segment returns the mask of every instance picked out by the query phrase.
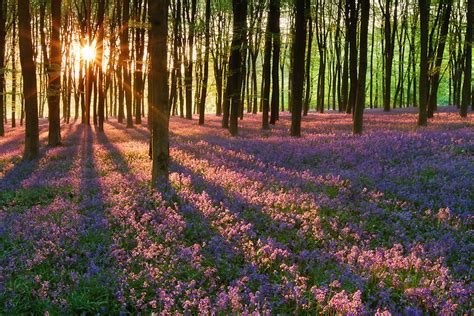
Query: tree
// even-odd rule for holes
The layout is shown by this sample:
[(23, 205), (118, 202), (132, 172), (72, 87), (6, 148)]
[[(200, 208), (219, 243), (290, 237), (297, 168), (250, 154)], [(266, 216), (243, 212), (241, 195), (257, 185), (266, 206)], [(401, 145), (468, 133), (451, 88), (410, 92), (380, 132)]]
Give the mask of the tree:
[(7, 0), (0, 0), (0, 137), (3, 137), (5, 134), (4, 123), (5, 125), (4, 115), (5, 117), (4, 108), (5, 104), (4, 104), (5, 82), (5, 64), (6, 30), (6, 6)]
[(419, 107), (418, 126), (423, 126), (427, 125), (427, 112), (428, 90), (428, 35), (429, 13), (429, 0), (418, 0), (419, 7), (420, 13), (420, 59), (419, 82)]
[(209, 66), (210, 44), (210, 29), (211, 7), (211, 0), (206, 0), (205, 27), (205, 48), (204, 67), (204, 71), (202, 87), (199, 109), (199, 125), (204, 125), (205, 108), (207, 96), (208, 81), (209, 71)]
[(348, 4), (349, 16), (350, 25), (348, 34), (349, 38), (349, 70), (350, 78), (349, 97), (348, 104), (346, 108), (346, 113), (350, 114), (355, 107), (356, 102), (357, 90), (357, 59), (358, 55), (357, 48), (357, 31), (358, 9), (355, 0), (347, 0)]
[(194, 64), (193, 59), (195, 37), (195, 33), (197, 9), (197, 0), (184, 0), (183, 10), (183, 14), (188, 24), (189, 29), (188, 30), (187, 44), (188, 52), (182, 54), (185, 58), (184, 62), (185, 66), (185, 76), (184, 80), (185, 84), (186, 106), (186, 119), (192, 120), (192, 113), (193, 101), (192, 94), (193, 86), (192, 88), (193, 76), (193, 68)]
[(395, 0), (393, 5), (394, 9), (393, 18), (393, 25), (390, 19), (392, 19), (390, 10), (392, 6), (392, 0), (386, 0), (384, 6), (380, 0), (379, 0), (379, 4), (383, 15), (384, 29), (385, 50), (383, 55), (385, 62), (385, 78), (384, 76), (385, 91), (383, 100), (384, 104), (384, 111), (390, 111), (391, 105), (390, 106), (391, 98), (391, 86), (392, 70), (394, 53), (395, 37), (397, 29), (397, 18), (398, 0)]
[(38, 115), (37, 90), (36, 67), (33, 58), (33, 50), (31, 26), (31, 20), (29, 0), (18, 0), (18, 16), (20, 52), (20, 59), (23, 82), (23, 91), (25, 106), (26, 123), (25, 132), (25, 148), (23, 158), (26, 160), (30, 160), (36, 158), (39, 153), (39, 138)]
[(272, 87), (271, 106), (270, 104), (271, 111), (270, 124), (274, 125), (279, 118), (279, 95), (280, 91), (279, 78), (279, 66), (281, 45), (280, 24), (280, 0), (273, 0), (270, 5), (273, 3), (272, 27), (273, 48), (272, 75)]
[(470, 103), (471, 93), (472, 56), (473, 29), (474, 19), (474, 0), (468, 0), (467, 19), (467, 25), (464, 46), (465, 54), (464, 79), (462, 93), (461, 108), (460, 113), (461, 117), (467, 117), (467, 110)]
[[(123, 76), (123, 86), (121, 87), (125, 97), (127, 126), (129, 128), (133, 127), (132, 98), (132, 93), (130, 65), (129, 33), (130, 4), (130, 0), (123, 0), (122, 27), (120, 37), (121, 49), (120, 58), (120, 62), (121, 72)], [(119, 101), (122, 102), (122, 109), (123, 107), (123, 98)]]
[(99, 0), (97, 17), (98, 21), (98, 28), (97, 51), (97, 71), (98, 81), (97, 85), (98, 93), (98, 127), (99, 131), (103, 131), (104, 129), (105, 100), (104, 87), (103, 58), (104, 48), (103, 49), (104, 35), (104, 20), (106, 0)]
[(274, 20), (276, 17), (276, 13), (275, 0), (270, 0), (269, 15), (267, 21), (267, 27), (265, 37), (264, 61), (263, 64), (263, 80), (262, 103), (262, 129), (269, 129), (270, 92), (271, 75), (272, 67), (272, 59), (271, 57), (272, 53), (273, 31)]
[(370, 11), (370, 0), (361, 0), (360, 40), (359, 49), (360, 49), (358, 83), (356, 101), (356, 106), (354, 110), (354, 114), (353, 131), (354, 134), (361, 134), (363, 126), (363, 114), (365, 105), (366, 89), (367, 56), (368, 28), (368, 23)]
[(305, 0), (295, 0), (295, 27), (292, 58), (293, 58), (292, 64), (293, 70), (292, 68), (291, 89), (292, 119), (290, 133), (291, 136), (297, 137), (301, 136), (301, 120), (303, 97), (304, 76), (301, 75), (304, 73), (305, 57), (306, 35), (305, 2)]
[(48, 87), (48, 102), (49, 112), (48, 116), (49, 124), (49, 129), (48, 142), (49, 146), (56, 146), (60, 145), (61, 141), (60, 112), (61, 80), (61, 65), (62, 61), (61, 44), (60, 32), (61, 28), (61, 8), (62, 0), (51, 0), (51, 16), (52, 26), (50, 44), (50, 63), (48, 67), (49, 86)]
[(431, 87), (429, 96), (427, 112), (427, 116), (431, 118), (437, 106), (438, 95), (439, 81), (446, 40), (449, 28), (450, 15), (451, 15), (452, 0), (445, 0), (446, 2), (444, 12), (442, 25), (439, 37), (437, 50), (433, 67), (431, 79)]
[(151, 64), (149, 80), (149, 94), (152, 100), (151, 105), (151, 134), (152, 156), (152, 187), (157, 187), (163, 180), (167, 180), (168, 176), (169, 154), (169, 118), (168, 89), (167, 41), (168, 33), (168, 5), (167, 1), (149, 1), (149, 14), (151, 25), (149, 44), (150, 46), (150, 58)]
[(228, 100), (230, 106), (229, 121), (229, 130), (232, 136), (238, 135), (238, 123), (239, 111), (241, 104), (242, 72), (242, 57), (243, 45), (245, 41), (246, 35), (247, 11), (247, 0), (232, 0), (233, 8), (233, 14), (234, 18), (233, 25), (233, 35), (231, 47), (231, 53), (229, 59), (229, 65), (227, 90)]

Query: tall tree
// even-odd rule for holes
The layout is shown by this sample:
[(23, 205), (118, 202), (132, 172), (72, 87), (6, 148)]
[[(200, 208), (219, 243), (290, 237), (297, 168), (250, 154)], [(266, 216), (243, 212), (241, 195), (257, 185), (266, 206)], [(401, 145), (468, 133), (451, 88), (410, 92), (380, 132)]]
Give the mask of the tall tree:
[(5, 100), (4, 96), (5, 92), (5, 59), (6, 37), (6, 6), (7, 0), (0, 0), (0, 137), (3, 137), (5, 134), (5, 130), (4, 126), (5, 122), (4, 115), (5, 117), (4, 108), (5, 104), (4, 100)]
[(246, 22), (247, 24), (247, 0), (232, 0), (233, 8), (233, 14), (234, 18), (233, 25), (233, 35), (231, 47), (231, 53), (229, 59), (229, 65), (227, 90), (228, 100), (230, 106), (229, 121), (229, 130), (232, 136), (238, 135), (238, 123), (239, 111), (241, 104), (242, 74), (242, 64), (243, 62), (242, 53), (247, 33)]
[(23, 93), (25, 105), (26, 124), (25, 129), (25, 148), (23, 158), (29, 160), (36, 158), (39, 153), (39, 138), (38, 115), (37, 90), (36, 67), (33, 58), (34, 53), (33, 48), (31, 26), (31, 20), (29, 0), (18, 0), (18, 18), (19, 32), (20, 54), (20, 59), (23, 82)]
[(304, 76), (301, 75), (304, 73), (305, 59), (306, 33), (305, 4), (305, 0), (295, 0), (295, 25), (292, 59), (293, 57), (292, 66), (291, 89), (292, 119), (290, 131), (290, 135), (297, 137), (301, 136), (301, 123), (303, 96)]
[[(385, 91), (383, 100), (384, 104), (384, 111), (390, 111), (391, 105), (390, 106), (391, 98), (391, 86), (392, 70), (394, 53), (395, 41), (395, 37), (397, 30), (397, 18), (398, 0), (395, 0), (393, 4), (391, 0), (385, 0), (385, 5), (379, 0), (379, 4), (383, 15), (385, 48), (383, 56), (385, 63), (385, 75), (384, 79)], [(394, 9), (393, 16), (393, 24), (392, 21), (392, 13), (391, 15), (392, 4)]]
[(280, 91), (279, 76), (279, 68), (281, 44), (280, 23), (280, 0), (272, 0), (270, 5), (274, 4), (273, 5), (272, 26), (273, 49), (272, 74), (272, 90), (271, 103), (270, 107), (271, 109), (271, 113), (270, 124), (274, 125), (279, 118), (279, 95)]
[(467, 112), (471, 97), (471, 89), (472, 81), (471, 83), (472, 73), (472, 54), (473, 32), (472, 28), (474, 23), (474, 0), (468, 0), (467, 5), (467, 25), (465, 38), (464, 49), (465, 51), (464, 56), (464, 79), (462, 91), (462, 96), (460, 113), (461, 117), (467, 117)]
[(184, 80), (185, 84), (186, 106), (186, 119), (192, 119), (193, 96), (192, 95), (193, 71), (194, 63), (193, 59), (195, 39), (196, 26), (197, 6), (197, 0), (184, 0), (183, 11), (185, 17), (189, 28), (188, 33), (187, 42), (187, 46), (188, 52), (184, 54), (185, 60), (185, 76)]
[(429, 0), (418, 0), (420, 14), (420, 59), (419, 82), (419, 107), (418, 126), (423, 126), (427, 125), (427, 112), (428, 90), (428, 36), (429, 14)]
[(48, 116), (49, 124), (49, 129), (48, 142), (49, 146), (56, 146), (60, 145), (61, 141), (60, 112), (61, 79), (61, 66), (62, 62), (61, 43), (60, 33), (61, 27), (61, 10), (62, 0), (51, 0), (51, 17), (52, 25), (50, 43), (50, 56), (48, 68), (49, 83), (48, 92), (48, 102), (49, 112)]
[(104, 129), (105, 104), (104, 83), (103, 63), (104, 47), (104, 18), (106, 6), (106, 0), (99, 0), (97, 17), (98, 23), (97, 55), (97, 74), (98, 80), (97, 84), (98, 94), (98, 127), (99, 131), (103, 131)]
[(264, 59), (263, 66), (263, 76), (262, 105), (262, 129), (269, 129), (269, 125), (270, 95), (270, 91), (272, 63), (272, 47), (273, 33), (272, 24), (274, 24), (273, 19), (275, 19), (275, 0), (270, 0), (270, 4), (265, 37)]
[(152, 160), (152, 187), (157, 187), (162, 181), (166, 181), (168, 177), (169, 163), (169, 119), (168, 90), (167, 38), (168, 36), (168, 5), (167, 1), (149, 1), (149, 14), (151, 25), (149, 44), (150, 46), (150, 58), (151, 64), (149, 80), (149, 94), (152, 100), (151, 105), (151, 138)]
[(208, 81), (209, 71), (209, 66), (210, 44), (210, 29), (211, 7), (211, 0), (206, 0), (205, 25), (205, 47), (204, 66), (204, 70), (201, 95), (200, 99), (199, 112), (199, 125), (204, 125), (205, 108), (207, 96)]
[(358, 14), (358, 10), (357, 5), (355, 0), (347, 0), (349, 9), (349, 18), (350, 24), (348, 36), (349, 36), (349, 70), (350, 78), (349, 97), (348, 104), (346, 108), (346, 113), (350, 114), (355, 107), (356, 102), (357, 90), (357, 59), (358, 55), (357, 48), (357, 32)]
[(354, 110), (354, 114), (353, 131), (354, 134), (361, 134), (363, 126), (363, 114), (365, 105), (366, 93), (366, 81), (367, 63), (368, 29), (368, 25), (370, 10), (370, 0), (361, 0), (360, 4), (361, 4), (360, 35), (359, 34), (360, 39), (359, 50), (360, 50), (359, 63), (358, 84), (356, 102), (356, 106)]
[(16, 60), (17, 53), (16, 49), (17, 33), (17, 12), (16, 7), (12, 1), (12, 11), (11, 13), (13, 18), (12, 25), (12, 41), (10, 46), (11, 66), (11, 78), (12, 82), (11, 95), (11, 124), (12, 128), (16, 128), (16, 107), (17, 101), (16, 103), (17, 95), (17, 58)]
[(445, 0), (446, 4), (445, 5), (444, 12), (442, 20), (443, 20), (439, 36), (437, 50), (434, 63), (432, 68), (430, 81), (431, 85), (429, 96), (427, 112), (427, 116), (431, 118), (432, 117), (437, 106), (438, 94), (439, 82), (440, 80), (441, 68), (444, 52), (446, 40), (448, 34), (452, 3), (452, 0)]
[(129, 128), (133, 127), (132, 90), (131, 82), (130, 61), (129, 34), (130, 3), (130, 0), (123, 0), (122, 23), (122, 27), (120, 37), (121, 48), (120, 59), (121, 72), (123, 76), (123, 83), (122, 89), (124, 93), (125, 97), (127, 126)]

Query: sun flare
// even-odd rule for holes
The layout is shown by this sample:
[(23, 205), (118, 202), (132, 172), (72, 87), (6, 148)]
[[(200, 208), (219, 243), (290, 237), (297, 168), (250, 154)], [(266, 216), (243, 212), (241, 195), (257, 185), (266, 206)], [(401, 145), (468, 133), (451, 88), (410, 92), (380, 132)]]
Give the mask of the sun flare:
[(93, 43), (89, 45), (88, 44), (84, 45), (81, 49), (81, 54), (83, 59), (88, 62), (95, 60), (96, 55), (96, 51), (94, 43)]

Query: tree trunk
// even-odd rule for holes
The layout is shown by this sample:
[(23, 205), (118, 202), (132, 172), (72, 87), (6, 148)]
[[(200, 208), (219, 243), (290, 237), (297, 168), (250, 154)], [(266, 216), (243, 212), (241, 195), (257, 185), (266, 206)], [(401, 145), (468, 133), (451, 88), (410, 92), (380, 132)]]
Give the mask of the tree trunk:
[(368, 25), (370, 10), (370, 0), (361, 0), (361, 9), (360, 32), (360, 41), (359, 48), (360, 52), (359, 61), (358, 87), (357, 89), (356, 106), (354, 110), (353, 134), (361, 134), (363, 126), (363, 114), (365, 106), (366, 88), (367, 55), (368, 29)]
[(106, 0), (100, 0), (98, 8), (98, 29), (97, 52), (97, 63), (98, 67), (97, 71), (98, 77), (97, 75), (98, 83), (97, 81), (98, 99), (98, 127), (99, 131), (104, 131), (105, 102), (104, 85), (103, 60), (103, 56), (104, 48), (103, 50), (104, 34), (104, 19)]
[(233, 13), (234, 17), (233, 26), (233, 37), (231, 47), (231, 52), (229, 60), (228, 85), (228, 89), (227, 93), (230, 104), (229, 123), (229, 128), (230, 134), (234, 136), (238, 134), (238, 125), (239, 109), (241, 105), (242, 72), (242, 55), (243, 45), (246, 41), (247, 5), (247, 0), (233, 0)]
[(129, 10), (130, 0), (123, 0), (123, 13), (122, 15), (123, 19), (122, 28), (120, 36), (121, 48), (121, 55), (120, 59), (121, 63), (121, 70), (123, 77), (122, 87), (123, 93), (125, 97), (126, 112), (127, 118), (127, 128), (133, 127), (132, 93), (131, 78), (130, 67), (129, 30), (129, 26), (130, 8)]
[[(6, 8), (7, 0), (0, 0), (0, 68), (3, 69), (5, 68), (5, 58), (6, 36), (6, 17), (7, 13)], [(5, 99), (4, 97), (5, 93), (5, 75), (4, 71), (0, 71), (0, 137), (3, 137), (5, 134), (5, 120), (4, 118), (6, 113), (4, 113)]]
[(151, 25), (149, 44), (151, 65), (149, 81), (149, 96), (153, 100), (151, 103), (151, 136), (152, 176), (152, 187), (157, 188), (163, 181), (167, 183), (169, 168), (169, 112), (168, 97), (167, 48), (168, 26), (168, 8), (167, 1), (149, 1), (149, 13)]
[(199, 125), (203, 125), (205, 118), (205, 110), (206, 104), (208, 83), (209, 71), (209, 66), (210, 44), (210, 27), (211, 9), (211, 5), (210, 0), (206, 0), (206, 6), (205, 37), (205, 47), (204, 66), (204, 70), (201, 95), (200, 100), (199, 121)]
[(39, 153), (39, 138), (38, 115), (37, 90), (36, 67), (33, 58), (33, 51), (31, 27), (31, 17), (30, 13), (29, 0), (18, 0), (18, 15), (20, 54), (20, 61), (22, 70), (23, 84), (23, 93), (25, 101), (25, 113), (26, 117), (25, 138), (25, 149), (23, 157), (24, 159), (29, 160), (36, 158)]
[(295, 31), (293, 44), (292, 65), (293, 65), (291, 83), (292, 81), (291, 94), (292, 100), (291, 104), (292, 110), (292, 119), (290, 133), (291, 136), (297, 137), (301, 136), (301, 121), (302, 103), (304, 80), (304, 76), (300, 75), (304, 73), (305, 57), (306, 35), (305, 10), (305, 0), (295, 0)]
[(468, 0), (467, 21), (467, 25), (464, 45), (465, 55), (464, 78), (462, 93), (461, 108), (460, 113), (461, 117), (467, 117), (467, 113), (468, 107), (470, 103), (471, 93), (471, 89), (472, 58), (472, 54), (473, 30), (472, 30), (474, 22), (474, 0)]
[(270, 95), (271, 73), (271, 64), (272, 42), (272, 21), (274, 13), (274, 0), (271, 0), (270, 5), (270, 10), (269, 15), (267, 21), (267, 25), (265, 35), (265, 39), (264, 58), (262, 76), (263, 84), (261, 104), (262, 102), (262, 129), (269, 129), (269, 119)]
[(429, 0), (418, 0), (420, 15), (420, 60), (419, 83), (419, 107), (418, 126), (427, 126), (427, 112), (428, 90), (428, 35), (429, 13)]
[(274, 125), (279, 118), (279, 78), (280, 44), (281, 39), (280, 30), (280, 0), (275, 0), (271, 3), (273, 3), (274, 15), (272, 15), (272, 29), (273, 45), (272, 78), (272, 84), (271, 109), (271, 113), (270, 124)]
[(350, 45), (350, 57), (349, 61), (350, 83), (349, 98), (348, 105), (346, 109), (346, 113), (350, 114), (355, 107), (356, 102), (357, 86), (357, 30), (357, 9), (356, 5), (355, 0), (348, 0), (349, 5), (350, 19), (349, 37)]
[(61, 4), (62, 0), (51, 0), (51, 16), (52, 26), (50, 42), (50, 64), (47, 65), (49, 78), (48, 95), (48, 99), (49, 113), (48, 117), (49, 123), (49, 129), (48, 142), (49, 146), (58, 146), (61, 142), (60, 117), (60, 106), (61, 84), (61, 66), (62, 58), (60, 33), (61, 25)]
[(10, 49), (11, 57), (11, 62), (12, 66), (11, 69), (12, 75), (12, 79), (11, 112), (11, 127), (14, 128), (16, 127), (16, 109), (17, 87), (17, 81), (16, 54), (17, 56), (16, 49), (17, 27), (17, 17), (15, 7), (13, 4), (13, 11), (12, 36), (11, 51)]

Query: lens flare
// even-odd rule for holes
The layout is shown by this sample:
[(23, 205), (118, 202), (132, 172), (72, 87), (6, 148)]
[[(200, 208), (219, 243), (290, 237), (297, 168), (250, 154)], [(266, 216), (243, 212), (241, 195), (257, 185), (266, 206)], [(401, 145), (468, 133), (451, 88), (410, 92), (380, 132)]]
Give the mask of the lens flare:
[(90, 45), (86, 45), (82, 47), (82, 57), (85, 61), (90, 62), (94, 60), (95, 60), (96, 54), (95, 46), (93, 43)]

